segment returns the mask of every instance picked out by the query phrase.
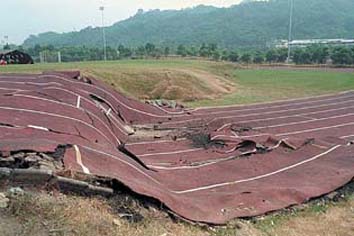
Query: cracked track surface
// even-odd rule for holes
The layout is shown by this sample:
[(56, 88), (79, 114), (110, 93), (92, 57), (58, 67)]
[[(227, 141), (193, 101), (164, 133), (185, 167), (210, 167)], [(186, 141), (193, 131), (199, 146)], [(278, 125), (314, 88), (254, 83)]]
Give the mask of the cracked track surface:
[[(20, 150), (49, 153), (55, 151), (57, 147), (65, 145), (64, 161), (65, 169), (78, 172), (116, 179), (137, 193), (158, 199), (178, 215), (190, 220), (209, 223), (222, 224), (233, 218), (254, 216), (304, 202), (332, 191), (348, 183), (354, 176), (354, 105), (354, 92), (350, 91), (339, 94), (247, 106), (216, 107), (180, 110), (167, 110), (127, 98), (98, 80), (81, 77), (79, 72), (52, 72), (36, 75), (0, 75), (0, 149), (2, 158)], [(144, 137), (133, 133), (133, 127), (145, 127)], [(160, 135), (156, 135), (156, 130), (163, 130)], [(149, 129), (155, 130), (149, 136)]]

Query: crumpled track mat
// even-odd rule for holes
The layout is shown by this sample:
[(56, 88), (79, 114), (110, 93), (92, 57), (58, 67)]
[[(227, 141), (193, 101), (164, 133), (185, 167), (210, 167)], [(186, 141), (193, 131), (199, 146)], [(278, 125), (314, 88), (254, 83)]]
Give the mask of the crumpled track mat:
[[(350, 91), (345, 93), (256, 105), (182, 110), (167, 110), (131, 99), (124, 96), (98, 80), (81, 77), (79, 72), (52, 72), (42, 74), (0, 75), (0, 151), (3, 158), (16, 151), (27, 150), (51, 153), (64, 148), (64, 164), (66, 169), (89, 174), (116, 179), (137, 193), (158, 199), (178, 215), (190, 220), (209, 223), (222, 224), (236, 217), (247, 217), (259, 215), (303, 202), (330, 192), (350, 182), (354, 176), (354, 127), (354, 92)], [(166, 130), (185, 130), (200, 127), (201, 133), (192, 132), (184, 136), (155, 138), (151, 137), (133, 138), (132, 129), (133, 125), (147, 125)]]

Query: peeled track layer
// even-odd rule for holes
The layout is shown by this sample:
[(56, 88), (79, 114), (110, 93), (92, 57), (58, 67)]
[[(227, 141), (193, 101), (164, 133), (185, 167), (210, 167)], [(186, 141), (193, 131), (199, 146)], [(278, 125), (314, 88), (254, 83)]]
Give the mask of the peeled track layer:
[[(65, 147), (64, 161), (65, 169), (78, 172), (116, 179), (137, 193), (158, 199), (177, 214), (190, 220), (209, 223), (222, 224), (236, 217), (247, 217), (259, 215), (303, 202), (330, 192), (350, 182), (354, 175), (354, 92), (348, 92), (332, 95), (248, 106), (234, 106), (214, 108), (202, 108), (190, 110), (168, 110), (129, 99), (97, 80), (83, 77), (77, 72), (53, 72), (36, 75), (0, 75), (0, 155), (4, 157), (10, 153), (19, 151), (54, 152), (57, 147)], [(157, 139), (152, 136), (135, 137), (132, 127), (149, 126), (159, 130), (182, 131), (188, 135), (167, 135)]]

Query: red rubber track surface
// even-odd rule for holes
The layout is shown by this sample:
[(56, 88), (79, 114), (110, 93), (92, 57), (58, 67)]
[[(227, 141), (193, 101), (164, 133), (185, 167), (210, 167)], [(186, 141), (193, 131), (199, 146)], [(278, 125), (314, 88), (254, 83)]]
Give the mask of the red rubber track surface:
[[(58, 146), (67, 146), (64, 161), (65, 169), (117, 179), (137, 193), (158, 199), (178, 215), (190, 220), (218, 224), (222, 224), (236, 217), (247, 217), (259, 215), (303, 202), (330, 192), (350, 182), (354, 176), (354, 145), (350, 145), (354, 139), (354, 92), (350, 91), (338, 94), (247, 106), (235, 106), (171, 111), (145, 104), (125, 97), (100, 81), (90, 78), (81, 78), (79, 72), (53, 72), (36, 75), (0, 75), (0, 150), (3, 156), (9, 153), (22, 150), (30, 150), (40, 152), (54, 152)], [(131, 138), (128, 127), (132, 125), (155, 125), (155, 127), (170, 129), (174, 128), (185, 129), (200, 127), (209, 135), (210, 141), (216, 141), (223, 144), (206, 147), (196, 147), (192, 139), (182, 138), (173, 139)]]

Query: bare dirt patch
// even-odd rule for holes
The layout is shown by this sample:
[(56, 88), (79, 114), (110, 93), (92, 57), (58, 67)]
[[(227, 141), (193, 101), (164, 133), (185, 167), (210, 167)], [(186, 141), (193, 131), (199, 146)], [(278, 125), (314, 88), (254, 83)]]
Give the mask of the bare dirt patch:
[[(100, 72), (103, 79), (104, 80), (126, 95), (144, 100), (151, 100), (160, 99), (175, 100), (183, 102), (199, 100), (200, 99), (212, 99), (219, 98), (224, 95), (232, 93), (236, 90), (235, 84), (222, 77), (207, 71), (196, 69), (171, 69), (154, 68), (141, 70), (140, 69), (104, 72)], [(91, 75), (96, 73), (87, 73)]]

